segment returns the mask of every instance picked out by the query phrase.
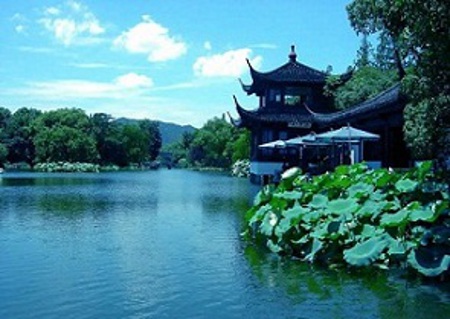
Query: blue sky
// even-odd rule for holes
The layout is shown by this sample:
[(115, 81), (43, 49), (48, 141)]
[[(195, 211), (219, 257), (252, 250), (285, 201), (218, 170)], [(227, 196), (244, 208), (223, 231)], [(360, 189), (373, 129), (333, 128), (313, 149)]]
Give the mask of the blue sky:
[(238, 79), (250, 83), (246, 57), (259, 71), (269, 71), (287, 62), (291, 44), (295, 44), (299, 62), (324, 71), (331, 64), (334, 73), (342, 73), (353, 63), (360, 41), (348, 22), (345, 6), (351, 1), (337, 0), (190, 0), (134, 0), (130, 1), (92, 0), (0, 0), (7, 3), (0, 11), (0, 106), (9, 108), (12, 112), (21, 107), (31, 107), (46, 110), (68, 107), (82, 108), (89, 114), (104, 112), (116, 117), (145, 118), (192, 125), (199, 127), (209, 119), (229, 111), (235, 116), (235, 110), (232, 95), (236, 95), (243, 106), (249, 109), (256, 107), (257, 101), (254, 96), (247, 97), (241, 88)]

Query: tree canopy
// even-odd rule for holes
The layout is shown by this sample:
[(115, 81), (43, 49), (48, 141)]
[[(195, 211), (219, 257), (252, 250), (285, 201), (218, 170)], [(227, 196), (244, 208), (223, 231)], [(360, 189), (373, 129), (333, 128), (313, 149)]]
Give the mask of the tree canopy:
[[(450, 54), (450, 3), (444, 0), (355, 0), (347, 6), (350, 21), (354, 29), (360, 34), (381, 34), (385, 39), (379, 43), (393, 53), (396, 66), (402, 79), (402, 86), (405, 93), (409, 96), (410, 100), (405, 110), (405, 123), (404, 130), (406, 140), (417, 158), (433, 158), (442, 153), (449, 154), (448, 144), (445, 140), (449, 133), (450, 119)], [(377, 52), (384, 52), (380, 48)]]
[(133, 121), (130, 125), (116, 122), (109, 114), (99, 113), (89, 116), (81, 109), (67, 108), (43, 112), (35, 109), (23, 108), (19, 109), (12, 114), (8, 109), (0, 108), (0, 164), (7, 162), (14, 163), (25, 162), (31, 165), (39, 163), (57, 162), (61, 161), (74, 163), (81, 162), (98, 163), (104, 165), (112, 164), (122, 166), (126, 166), (130, 164), (140, 164), (151, 160), (155, 160), (161, 147), (161, 137), (158, 124), (148, 120)]

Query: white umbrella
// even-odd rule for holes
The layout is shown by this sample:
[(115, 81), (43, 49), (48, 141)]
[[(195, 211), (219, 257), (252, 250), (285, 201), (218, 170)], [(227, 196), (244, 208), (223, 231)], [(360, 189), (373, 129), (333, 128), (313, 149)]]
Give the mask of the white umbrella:
[(315, 135), (317, 140), (348, 142), (349, 141), (354, 141), (373, 140), (371, 141), (378, 140), (381, 136), (369, 132), (354, 128), (349, 125), (336, 130), (327, 132)]
[(291, 146), (301, 146), (308, 145), (317, 146), (321, 146), (330, 145), (327, 143), (322, 142), (324, 141), (318, 142), (316, 139), (316, 133), (312, 132), (308, 134), (307, 135), (294, 138), (285, 141), (286, 145)]
[[(379, 140), (380, 136), (369, 132), (354, 128), (348, 125), (336, 130), (327, 132), (316, 135), (316, 140), (327, 141), (342, 143), (348, 143), (350, 151), (352, 149), (351, 144), (354, 143), (359, 143), (359, 161), (362, 160), (363, 148), (363, 141), (374, 141)], [(351, 161), (353, 164), (353, 159)]]
[(262, 144), (257, 147), (261, 148), (285, 148), (286, 146), (286, 145), (285, 141), (281, 140), (278, 140), (274, 141)]

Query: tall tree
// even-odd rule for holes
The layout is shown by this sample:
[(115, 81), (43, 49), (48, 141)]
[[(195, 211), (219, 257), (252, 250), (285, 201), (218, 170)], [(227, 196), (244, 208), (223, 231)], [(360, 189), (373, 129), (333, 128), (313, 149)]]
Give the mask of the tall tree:
[(404, 91), (409, 95), (410, 101), (405, 110), (405, 137), (417, 158), (436, 158), (441, 152), (445, 155), (450, 154), (449, 144), (445, 142), (450, 130), (450, 109), (449, 105), (450, 95), (450, 39), (450, 2), (445, 0), (354, 0), (347, 8), (352, 26), (359, 33), (372, 33), (383, 32), (390, 36), (394, 45), (394, 51), (399, 72), (401, 76), (405, 63), (409, 62), (413, 66), (402, 82)]
[(21, 108), (16, 110), (12, 116), (7, 129), (9, 138), (8, 144), (9, 148), (8, 160), (13, 163), (21, 162), (25, 162), (32, 166), (35, 158), (35, 148), (33, 140), (36, 134), (36, 131), (32, 124), (42, 113), (41, 111), (31, 108)]
[(148, 155), (150, 160), (155, 160), (159, 154), (161, 147), (162, 143), (160, 129), (159, 131), (159, 126), (157, 122), (151, 121), (146, 119), (139, 122), (140, 127), (147, 136), (148, 146)]

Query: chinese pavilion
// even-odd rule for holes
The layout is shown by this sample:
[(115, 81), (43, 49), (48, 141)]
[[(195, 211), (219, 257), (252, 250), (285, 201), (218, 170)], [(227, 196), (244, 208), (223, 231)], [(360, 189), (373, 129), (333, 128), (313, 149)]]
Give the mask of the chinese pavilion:
[[(259, 148), (261, 144), (277, 140), (283, 140), (308, 134), (312, 131), (318, 133), (349, 124), (357, 128), (379, 134), (382, 139), (378, 142), (370, 142), (368, 147), (364, 147), (364, 158), (368, 161), (374, 161), (378, 166), (403, 167), (409, 166), (409, 153), (404, 142), (402, 129), (403, 125), (403, 110), (406, 103), (404, 96), (401, 94), (399, 84), (373, 98), (341, 111), (333, 110), (333, 100), (323, 95), (327, 73), (316, 70), (297, 61), (297, 56), (292, 45), (288, 62), (277, 69), (267, 72), (260, 72), (254, 69), (247, 59), (252, 81), (251, 85), (246, 85), (241, 82), (242, 89), (249, 95), (255, 94), (259, 99), (259, 106), (253, 110), (244, 109), (234, 96), (237, 112), (240, 118), (231, 120), (235, 126), (248, 128), (251, 132), (251, 163), (250, 172), (254, 181), (258, 180), (261, 176), (272, 175), (287, 161), (298, 160), (297, 150), (293, 149)], [(345, 74), (341, 76), (348, 78), (349, 74)]]

